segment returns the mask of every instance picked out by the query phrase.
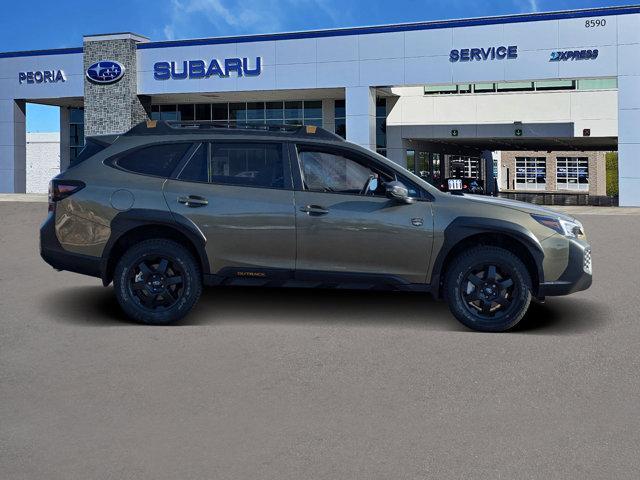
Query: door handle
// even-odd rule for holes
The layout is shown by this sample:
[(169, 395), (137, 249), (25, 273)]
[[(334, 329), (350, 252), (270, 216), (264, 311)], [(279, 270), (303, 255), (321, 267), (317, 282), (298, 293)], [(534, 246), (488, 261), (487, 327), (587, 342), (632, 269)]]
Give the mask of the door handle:
[(301, 206), (300, 211), (309, 215), (313, 215), (317, 216), (329, 214), (329, 210), (321, 206), (315, 205), (308, 205), (303, 207), (302, 208)]
[(176, 200), (180, 203), (192, 208), (204, 206), (208, 204), (208, 200), (202, 196), (192, 195), (187, 196), (181, 196)]

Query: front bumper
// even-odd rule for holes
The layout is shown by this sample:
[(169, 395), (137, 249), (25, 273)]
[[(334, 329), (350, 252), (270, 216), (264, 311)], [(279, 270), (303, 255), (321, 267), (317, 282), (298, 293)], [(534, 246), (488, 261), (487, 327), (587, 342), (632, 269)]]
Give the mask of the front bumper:
[(589, 244), (575, 239), (571, 239), (569, 249), (569, 258), (567, 267), (563, 273), (556, 281), (548, 282), (544, 282), (540, 285), (539, 296), (543, 298), (546, 296), (554, 296), (567, 295), (579, 291), (586, 290), (591, 286), (592, 282), (591, 248)]
[(102, 265), (101, 258), (70, 252), (64, 249), (59, 242), (55, 230), (55, 214), (50, 214), (40, 228), (40, 254), (44, 261), (57, 270), (63, 270), (101, 278), (102, 278)]

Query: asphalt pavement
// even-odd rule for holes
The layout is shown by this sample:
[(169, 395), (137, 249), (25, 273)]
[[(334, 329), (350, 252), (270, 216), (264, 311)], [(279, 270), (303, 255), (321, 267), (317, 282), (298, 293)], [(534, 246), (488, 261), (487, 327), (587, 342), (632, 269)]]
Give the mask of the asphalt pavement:
[(46, 213), (46, 204), (2, 202), (0, 206), (0, 479), (86, 480), (91, 479), (281, 479), (636, 479), (640, 477), (640, 328), (638, 290), (640, 283), (640, 215), (580, 215), (593, 246), (594, 282), (591, 290), (533, 305), (521, 328), (508, 334), (481, 334), (464, 329), (449, 313), (446, 305), (421, 294), (366, 292), (208, 288), (196, 309), (180, 326), (148, 327), (130, 323), (119, 310), (111, 287), (103, 288), (99, 280), (51, 269), (39, 258), (37, 230)]

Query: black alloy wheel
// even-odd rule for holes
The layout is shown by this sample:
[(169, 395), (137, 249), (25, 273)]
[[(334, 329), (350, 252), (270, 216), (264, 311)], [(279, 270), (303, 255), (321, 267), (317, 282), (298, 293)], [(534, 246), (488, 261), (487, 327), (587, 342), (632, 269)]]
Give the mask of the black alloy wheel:
[(497, 265), (491, 264), (486, 264), (470, 270), (463, 281), (461, 292), (464, 303), (471, 309), (471, 313), (481, 315), (482, 317), (491, 318), (501, 314), (508, 310), (512, 302), (515, 285), (509, 273)]
[(193, 307), (198, 300), (202, 290), (202, 282), (200, 268), (193, 256), (183, 245), (169, 239), (150, 239), (136, 244), (127, 250), (117, 263), (114, 274), (114, 286), (117, 299), (122, 308), (129, 317), (139, 322), (157, 325), (167, 325), (184, 317)]
[(509, 330), (519, 323), (528, 309), (531, 299), (531, 277), (523, 262), (512, 252), (498, 247), (488, 246), (479, 246), (467, 250), (458, 255), (448, 267), (445, 278), (444, 293), (452, 313), (462, 323), (471, 329), (490, 332), (499, 332)]
[(129, 270), (128, 285), (130, 295), (139, 301), (139, 305), (152, 311), (171, 308), (180, 300), (184, 291), (184, 274), (176, 260), (169, 256), (161, 255), (148, 255), (141, 257), (138, 261), (134, 261), (132, 266)]

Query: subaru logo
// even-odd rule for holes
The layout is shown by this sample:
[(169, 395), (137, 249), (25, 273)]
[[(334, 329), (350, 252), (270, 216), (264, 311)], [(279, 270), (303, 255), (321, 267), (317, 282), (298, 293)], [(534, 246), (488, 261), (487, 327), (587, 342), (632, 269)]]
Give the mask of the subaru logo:
[(87, 69), (86, 74), (87, 78), (94, 83), (105, 84), (110, 84), (116, 82), (121, 79), (125, 71), (125, 67), (118, 62), (109, 60), (103, 60), (93, 64)]

